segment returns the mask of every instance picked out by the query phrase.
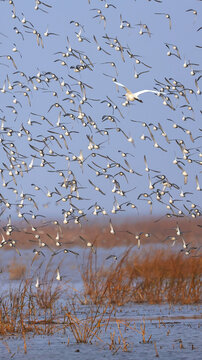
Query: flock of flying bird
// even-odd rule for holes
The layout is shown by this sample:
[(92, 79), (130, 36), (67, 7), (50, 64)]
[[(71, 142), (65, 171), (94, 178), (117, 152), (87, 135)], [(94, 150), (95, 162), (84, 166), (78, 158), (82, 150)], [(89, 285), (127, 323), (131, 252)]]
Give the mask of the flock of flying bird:
[[(198, 119), (202, 112), (199, 107), (201, 93), (200, 86), (202, 76), (199, 61), (184, 60), (180, 50), (181, 44), (166, 42), (161, 45), (160, 51), (166, 50), (167, 57), (172, 59), (172, 63), (190, 73), (184, 77), (185, 82), (174, 77), (166, 76), (159, 80), (153, 78), (153, 88), (133, 92), (120, 82), (122, 69), (126, 72), (133, 68), (130, 75), (134, 77), (133, 83), (135, 88), (137, 79), (144, 79), (152, 74), (152, 65), (143, 60), (142, 56), (136, 54), (129, 44), (130, 34), (139, 41), (146, 38), (151, 42), (154, 36), (151, 26), (141, 21), (136, 24), (126, 20), (120, 12), (118, 1), (109, 3), (105, 0), (89, 1), (82, 5), (88, 8), (89, 19), (99, 31), (95, 34), (87, 31), (88, 19), (82, 24), (77, 21), (77, 12), (74, 19), (69, 19), (64, 26), (64, 31), (68, 22), (73, 34), (72, 38), (66, 34), (63, 49), (59, 48), (61, 33), (49, 32), (49, 27), (42, 33), (33, 22), (35, 12), (47, 19), (55, 7), (68, 6), (60, 4), (54, 5), (38, 0), (33, 4), (29, 4), (30, 17), (20, 11), (13, 0), (0, 2), (1, 11), (8, 15), (11, 22), (9, 34), (0, 31), (0, 68), (1, 74), (0, 101), (0, 142), (1, 156), (0, 173), (2, 182), (0, 195), (1, 217), (7, 215), (8, 223), (1, 227), (1, 239), (0, 247), (11, 246), (21, 255), (13, 235), (18, 229), (13, 223), (12, 217), (16, 216), (26, 222), (26, 234), (32, 234), (32, 241), (38, 245), (33, 251), (34, 255), (32, 263), (40, 256), (45, 257), (42, 247), (47, 247), (53, 256), (63, 253), (78, 256), (77, 252), (63, 247), (65, 244), (62, 240), (62, 225), (78, 224), (80, 231), (90, 215), (106, 217), (111, 235), (116, 234), (111, 218), (115, 215), (120, 216), (130, 208), (135, 210), (135, 215), (139, 214), (138, 203), (148, 204), (151, 214), (156, 203), (162, 206), (163, 216), (176, 219), (175, 235), (168, 236), (165, 240), (170, 240), (173, 246), (177, 241), (186, 255), (200, 256), (198, 248), (186, 243), (185, 236), (178, 223), (179, 218), (189, 217), (198, 219), (202, 214), (201, 200), (202, 182), (200, 166), (202, 165), (202, 129)], [(56, 236), (48, 234), (57, 247), (62, 247), (59, 251), (52, 250), (40, 236), (38, 220), (44, 225), (49, 223), (45, 219), (46, 213), (42, 211), (42, 199), (54, 200), (54, 211), (59, 208), (63, 219), (50, 221), (56, 228)], [(135, 119), (137, 110), (148, 106), (149, 97), (153, 97), (154, 106), (165, 107), (170, 118), (152, 123)], [(162, 173), (155, 159), (157, 149), (164, 157), (175, 152), (175, 157), (169, 167), (175, 166), (178, 181), (174, 182), (167, 163)], [(170, 33), (174, 32), (173, 17), (164, 11), (164, 1), (152, 0), (158, 11), (153, 13), (157, 21), (163, 17)], [(32, 66), (37, 64), (35, 74), (28, 74), (25, 52), (30, 44), (35, 53)], [(195, 8), (184, 11), (193, 18), (192, 31), (198, 35), (202, 29), (197, 23), (199, 10)], [(152, 162), (155, 168), (149, 168), (148, 155), (137, 149), (141, 141), (145, 142), (152, 155)], [(82, 232), (77, 237), (85, 246), (96, 252), (94, 242), (82, 236)], [(151, 234), (142, 232), (134, 234), (126, 229), (126, 232), (134, 236), (140, 248), (140, 238), (149, 238)], [(134, 163), (135, 158), (141, 159), (145, 167), (144, 172), (136, 170)], [(44, 72), (40, 68), (40, 56), (50, 57)], [(102, 93), (99, 76), (103, 77), (105, 94), (103, 98), (97, 98), (96, 94)], [(187, 185), (190, 181), (190, 173), (196, 184), (186, 191)], [(137, 139), (136, 134), (142, 126), (145, 132)], [(138, 9), (139, 3), (131, 1), (131, 8)], [(193, 45), (200, 56), (201, 44)], [(106, 259), (118, 260), (116, 255), (110, 254)], [(50, 47), (51, 41), (53, 41), (51, 57), (46, 49)], [(193, 201), (194, 193), (198, 193), (198, 204)], [(141, 194), (137, 185), (139, 181), (144, 190)], [(62, 280), (58, 267), (56, 279)], [(95, 73), (101, 68), (102, 74)], [(45, 210), (51, 203), (49, 203), (44, 205)], [(195, 0), (196, 8), (198, 4), (200, 0)], [(186, 85), (192, 81), (193, 87)], [(108, 204), (112, 198), (110, 210)], [(111, 72), (104, 72), (107, 67)], [(128, 126), (135, 126), (128, 131)], [(38, 279), (35, 287), (39, 287)], [(114, 36), (116, 32), (122, 34)], [(4, 52), (5, 48), (11, 49)]]

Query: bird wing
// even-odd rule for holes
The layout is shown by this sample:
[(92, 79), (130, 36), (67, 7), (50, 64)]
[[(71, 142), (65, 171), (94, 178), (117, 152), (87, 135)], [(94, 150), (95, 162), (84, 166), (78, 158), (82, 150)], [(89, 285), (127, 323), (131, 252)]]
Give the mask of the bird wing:
[(68, 251), (77, 256), (80, 254), (71, 250)]
[(80, 234), (79, 238), (86, 244), (87, 244), (86, 238), (85, 240)]
[(106, 257), (105, 260), (107, 260), (111, 258), (117, 258), (116, 255), (110, 255)]
[(152, 93), (159, 94), (159, 92), (155, 90), (142, 90), (140, 91), (139, 91), (133, 94), (136, 98), (137, 97), (142, 94), (148, 92)]
[(113, 82), (119, 86), (123, 87), (126, 91), (130, 91), (126, 86), (122, 84), (115, 81)]
[(15, 245), (14, 247), (18, 255), (21, 256), (21, 254), (19, 250)]
[(36, 253), (33, 258), (31, 263), (31, 267), (32, 265), (36, 259), (38, 255), (37, 253)]
[(12, 61), (13, 65), (15, 68), (16, 70), (17, 68), (17, 67), (12, 57), (10, 57), (11, 61)]
[(110, 232), (111, 234), (115, 234), (115, 231), (112, 224), (111, 220), (110, 218), (109, 224), (110, 228)]
[(146, 168), (148, 169), (147, 158), (146, 160), (146, 155), (144, 155), (144, 160)]
[(169, 28), (171, 31), (172, 26), (171, 19), (169, 16)]

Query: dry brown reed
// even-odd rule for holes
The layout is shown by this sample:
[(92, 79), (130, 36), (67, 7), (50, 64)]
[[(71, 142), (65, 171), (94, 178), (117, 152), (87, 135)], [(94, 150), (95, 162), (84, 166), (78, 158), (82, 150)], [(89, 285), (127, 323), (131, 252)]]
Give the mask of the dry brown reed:
[(154, 343), (155, 353), (156, 355), (154, 356), (159, 357), (159, 354), (157, 348), (155, 340)]
[(21, 282), (18, 288), (12, 288), (0, 298), (0, 335), (5, 336), (12, 334), (21, 334), (24, 344), (24, 353), (27, 353), (26, 333), (31, 332), (34, 334), (43, 334), (50, 335), (56, 332), (69, 330), (75, 339), (77, 343), (91, 343), (94, 338), (102, 341), (99, 336), (103, 328), (107, 329), (111, 314), (113, 310), (112, 306), (105, 305), (91, 306), (86, 309), (84, 318), (78, 317), (78, 302), (75, 304), (75, 296), (69, 293), (69, 283), (55, 281), (55, 268), (53, 272), (50, 266), (52, 262), (49, 262), (36, 288), (36, 277), (41, 267), (41, 263), (32, 277)]
[(134, 325), (134, 330), (142, 336), (142, 342), (143, 344), (151, 342), (150, 341), (152, 336), (151, 334), (147, 340), (146, 339), (146, 327), (145, 320), (143, 317), (143, 322), (144, 323), (140, 324), (140, 329), (137, 329), (135, 322)]
[(52, 278), (47, 284), (42, 278), (42, 284), (40, 288), (36, 289), (34, 284), (33, 279), (28, 279), (21, 282), (18, 288), (14, 289), (10, 288), (8, 292), (1, 296), (0, 307), (0, 335), (21, 334), (24, 341), (24, 350), (26, 354), (26, 333), (31, 331), (35, 334), (51, 334), (55, 331), (56, 319), (59, 310), (58, 307), (58, 303), (61, 293), (61, 289), (59, 285), (55, 285)]
[[(109, 346), (113, 353), (119, 351), (129, 351), (129, 345), (121, 328), (121, 324), (116, 318), (116, 307), (130, 302), (139, 303), (145, 302), (153, 304), (167, 302), (171, 304), (179, 303), (184, 304), (193, 304), (201, 302), (200, 291), (202, 268), (202, 259), (198, 257), (185, 256), (182, 252), (175, 253), (164, 250), (155, 250), (137, 252), (135, 247), (129, 247), (120, 259), (108, 266), (106, 261), (98, 267), (98, 252), (94, 253), (90, 251), (88, 257), (80, 270), (84, 289), (80, 294), (72, 292), (67, 282), (55, 280), (55, 268), (50, 260), (45, 270), (42, 271), (42, 262), (38, 267), (32, 277), (22, 280), (18, 288), (12, 288), (0, 297), (0, 336), (6, 336), (12, 334), (20, 334), (24, 342), (24, 353), (28, 352), (26, 343), (27, 333), (51, 335), (59, 331), (68, 331), (77, 343), (91, 343), (94, 339), (102, 341), (101, 333), (107, 329), (112, 320), (112, 313), (117, 325), (118, 340), (115, 340), (115, 333), (110, 334), (111, 340)], [(145, 322), (143, 322), (138, 330), (134, 323), (133, 331), (142, 336), (142, 343), (148, 343), (152, 337), (146, 338)], [(36, 288), (36, 277), (40, 278)], [(84, 310), (80, 314), (81, 303)]]
[[(111, 350), (113, 355), (114, 355), (120, 350), (122, 350), (124, 352), (128, 352), (129, 350), (129, 344), (124, 336), (122, 331), (121, 330), (121, 322), (117, 320), (116, 323), (118, 331), (118, 336), (116, 336), (116, 332), (114, 329), (113, 334), (111, 331), (110, 334), (110, 338), (111, 342), (109, 344), (108, 342), (109, 350)], [(125, 329), (126, 331), (126, 328)]]
[[(112, 351), (113, 355), (119, 351), (120, 350), (123, 352), (127, 352), (131, 350), (131, 348), (132, 344), (128, 343), (126, 335), (128, 330), (131, 332), (129, 333), (134, 332), (142, 336), (142, 342), (138, 342), (144, 344), (152, 342), (151, 340), (152, 336), (152, 335), (149, 336), (147, 340), (146, 339), (146, 326), (144, 318), (143, 321), (139, 329), (136, 326), (135, 321), (133, 325), (130, 324), (130, 321), (125, 320), (115, 319), (115, 322), (117, 326), (118, 332), (118, 337), (117, 335), (116, 328), (111, 332), (110, 333), (110, 338), (111, 342), (109, 343), (108, 344), (110, 350)], [(122, 326), (122, 331), (121, 329)]]
[(88, 261), (82, 269), (81, 274), (84, 285), (84, 295), (85, 303), (90, 302), (97, 304), (107, 302), (118, 305), (123, 305), (129, 302), (153, 304), (167, 302), (173, 304), (179, 303), (184, 304), (193, 304), (201, 302), (201, 297), (200, 290), (202, 270), (202, 257), (188, 257), (181, 253), (176, 253), (166, 250), (147, 251), (141, 256), (129, 248), (118, 262), (111, 265), (108, 269), (103, 265), (98, 268), (95, 256), (90, 253)]
[(90, 306), (85, 314), (84, 318), (80, 318), (76, 315), (75, 306), (71, 306), (71, 310), (67, 309), (65, 313), (64, 322), (68, 327), (75, 339), (77, 343), (92, 343), (92, 340), (95, 338), (100, 341), (102, 341), (100, 335), (103, 329), (106, 331), (110, 320), (110, 317), (113, 311), (113, 307), (108, 305), (103, 306), (99, 305), (95, 307), (94, 306)]

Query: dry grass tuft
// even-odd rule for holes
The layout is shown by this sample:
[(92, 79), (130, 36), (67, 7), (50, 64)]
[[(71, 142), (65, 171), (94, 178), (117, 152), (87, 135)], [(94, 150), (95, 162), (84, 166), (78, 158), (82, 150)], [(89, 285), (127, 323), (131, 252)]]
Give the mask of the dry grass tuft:
[(75, 339), (77, 343), (92, 343), (92, 340), (95, 338), (100, 341), (102, 341), (100, 335), (104, 328), (106, 332), (110, 319), (111, 315), (115, 309), (107, 304), (104, 306), (99, 305), (95, 307), (91, 306), (89, 307), (84, 318), (81, 319), (76, 315), (75, 306), (71, 306), (71, 310), (66, 311), (64, 320)]
[[(17, 334), (21, 336), (24, 342), (24, 353), (28, 352), (26, 342), (28, 332), (35, 334), (51, 335), (59, 331), (71, 334), (77, 343), (90, 343), (94, 340), (102, 341), (101, 335), (114, 320), (117, 326), (116, 332), (110, 333), (111, 341), (108, 345), (114, 355), (118, 351), (130, 351), (130, 346), (123, 332), (130, 325), (117, 319), (116, 314), (117, 306), (129, 303), (146, 303), (157, 304), (165, 302), (172, 304), (195, 304), (201, 302), (200, 290), (202, 270), (202, 258), (186, 256), (180, 252), (176, 253), (166, 250), (138, 251), (133, 247), (129, 247), (121, 258), (109, 266), (106, 261), (99, 267), (97, 259), (98, 253), (94, 254), (90, 251), (88, 257), (80, 270), (83, 281), (84, 289), (81, 293), (73, 293), (67, 282), (56, 281), (54, 265), (50, 260), (45, 270), (42, 270), (42, 262), (31, 278), (22, 280), (18, 288), (11, 288), (6, 294), (0, 294), (0, 336), (6, 336)], [(18, 264), (14, 260), (9, 269), (11, 279), (17, 279), (25, 277), (27, 266)], [(142, 336), (142, 343), (150, 343), (151, 337), (146, 335), (145, 320), (137, 330), (135, 323), (132, 328), (135, 333)], [(36, 288), (36, 276), (40, 278)], [(158, 352), (155, 346), (156, 356), (158, 356)], [(81, 312), (80, 304), (84, 305)]]
[(98, 269), (96, 259), (90, 253), (88, 261), (82, 269), (81, 274), (84, 284), (84, 295), (85, 303), (91, 302), (97, 304), (106, 302), (118, 305), (123, 305), (129, 302), (154, 304), (167, 302), (173, 304), (179, 303), (184, 304), (195, 304), (201, 302), (201, 295), (200, 290), (202, 270), (202, 257), (187, 257), (180, 253), (175, 254), (165, 250), (161, 250), (146, 252), (141, 256), (134, 251), (130, 247), (118, 262), (112, 264), (107, 270), (103, 265)]

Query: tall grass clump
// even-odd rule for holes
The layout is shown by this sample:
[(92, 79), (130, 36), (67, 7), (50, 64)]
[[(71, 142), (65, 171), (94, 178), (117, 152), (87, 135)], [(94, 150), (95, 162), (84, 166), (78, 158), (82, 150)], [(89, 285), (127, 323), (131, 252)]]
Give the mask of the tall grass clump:
[(84, 295), (85, 303), (91, 302), (95, 304), (99, 303), (108, 302), (118, 305), (123, 305), (129, 302), (140, 303), (149, 303), (151, 304), (167, 302), (173, 304), (179, 303), (182, 304), (195, 304), (201, 302), (201, 295), (200, 290), (202, 270), (202, 258), (198, 257), (190, 257), (180, 253), (174, 253), (170, 251), (160, 250), (138, 253), (131, 247), (124, 254), (121, 259), (107, 267), (104, 263), (98, 268), (97, 266), (96, 255), (90, 254), (88, 260), (83, 267), (81, 273), (84, 285)]

